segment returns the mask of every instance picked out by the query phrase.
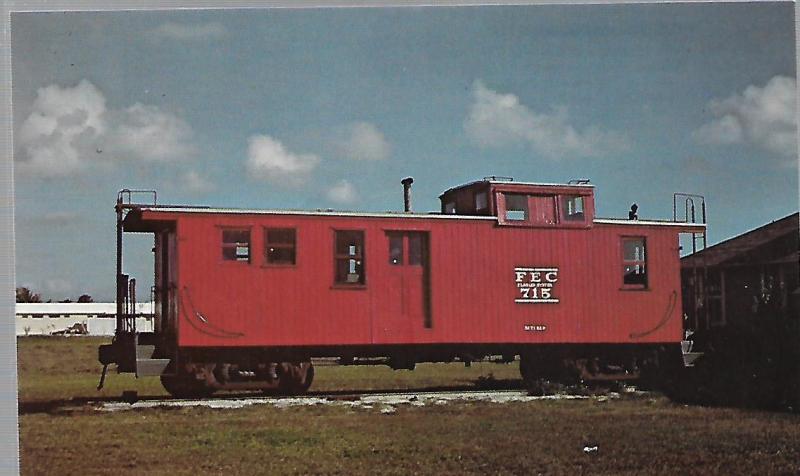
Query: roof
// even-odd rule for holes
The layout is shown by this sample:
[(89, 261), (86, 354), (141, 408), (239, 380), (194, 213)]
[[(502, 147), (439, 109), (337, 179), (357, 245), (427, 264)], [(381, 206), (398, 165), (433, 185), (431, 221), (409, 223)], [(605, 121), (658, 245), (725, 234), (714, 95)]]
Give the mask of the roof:
[[(212, 214), (238, 214), (271, 215), (327, 216), (336, 217), (400, 218), (405, 219), (434, 219), (487, 221), (498, 222), (498, 216), (461, 215), (457, 214), (443, 214), (438, 212), (422, 213), (388, 212), (359, 212), (323, 210), (314, 211), (296, 210), (248, 209), (224, 208), (192, 207), (147, 206), (143, 206), (138, 209), (144, 212), (167, 213)], [(598, 218), (593, 220), (594, 224), (626, 225), (631, 226), (670, 226), (693, 230), (699, 233), (707, 225), (663, 220), (633, 220), (618, 218)]]
[(568, 188), (594, 188), (594, 185), (590, 183), (577, 183), (573, 184), (553, 183), (522, 182), (511, 180), (496, 180), (484, 179), (470, 182), (450, 188), (444, 191), (439, 197), (440, 198), (449, 193), (458, 190), (471, 187), (478, 184), (501, 185), (511, 185), (534, 186), (542, 186)]
[[(800, 215), (796, 212), (785, 217), (716, 244), (682, 259), (682, 266), (686, 267), (695, 265), (716, 266), (733, 262), (742, 257), (790, 234), (800, 235)], [(790, 254), (795, 257), (791, 258), (797, 263), (798, 250), (794, 249)], [(776, 261), (782, 261), (788, 257), (784, 257)]]
[(294, 210), (260, 209), (219, 208), (201, 207), (143, 206), (137, 208), (143, 211), (162, 213), (189, 213), (212, 214), (244, 214), (267, 215), (300, 215), (319, 216), (352, 217), (397, 218), (420, 219), (479, 220), (497, 221), (497, 216), (483, 216), (444, 214), (437, 212), (420, 213), (416, 212), (366, 212), (323, 210)]
[(594, 224), (604, 224), (640, 226), (672, 226), (681, 228), (699, 233), (706, 228), (706, 224), (700, 223), (694, 223), (666, 220), (656, 220), (652, 219), (648, 220), (633, 220), (621, 218), (595, 218), (593, 221)]

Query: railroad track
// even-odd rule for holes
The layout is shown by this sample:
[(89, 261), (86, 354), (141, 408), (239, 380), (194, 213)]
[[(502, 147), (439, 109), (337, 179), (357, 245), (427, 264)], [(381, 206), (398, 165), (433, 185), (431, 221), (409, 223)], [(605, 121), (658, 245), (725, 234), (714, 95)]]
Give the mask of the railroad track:
[(157, 408), (205, 407), (215, 409), (234, 409), (257, 405), (267, 405), (279, 408), (306, 406), (344, 406), (353, 408), (378, 409), (382, 413), (394, 413), (397, 406), (415, 406), (444, 405), (457, 402), (477, 402), (500, 403), (521, 402), (546, 399), (584, 399), (590, 396), (564, 394), (544, 396), (533, 396), (522, 390), (499, 389), (480, 390), (473, 387), (468, 389), (435, 391), (428, 389), (421, 391), (411, 391), (407, 389), (388, 391), (308, 394), (299, 396), (268, 396), (254, 395), (233, 397), (229, 396), (197, 399), (163, 399), (141, 400), (134, 402), (107, 402), (95, 405), (95, 409), (101, 411), (116, 411), (134, 409)]
[(138, 396), (133, 392), (118, 396), (88, 397), (79, 397), (67, 399), (19, 402), (19, 414), (72, 412), (90, 408), (101, 408), (105, 406), (118, 407), (125, 405), (137, 408), (167, 406), (195, 406), (224, 407), (227, 403), (236, 406), (238, 402), (279, 405), (288, 402), (343, 402), (374, 401), (382, 399), (389, 400), (393, 398), (407, 398), (410, 402), (415, 397), (429, 400), (435, 398), (452, 399), (456, 396), (461, 399), (480, 398), (489, 395), (527, 395), (522, 388), (521, 382), (517, 380), (498, 380), (485, 385), (473, 384), (396, 389), (341, 390), (333, 391), (314, 391), (295, 396), (291, 395), (265, 394), (253, 392), (220, 393), (210, 397), (183, 399), (149, 395)]

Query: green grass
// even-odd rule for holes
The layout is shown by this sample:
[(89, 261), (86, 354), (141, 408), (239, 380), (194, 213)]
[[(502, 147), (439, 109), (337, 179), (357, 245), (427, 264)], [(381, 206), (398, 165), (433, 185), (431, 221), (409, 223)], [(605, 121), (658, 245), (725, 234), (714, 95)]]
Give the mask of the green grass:
[[(540, 401), (508, 404), (466, 403), (421, 407), (400, 404), (394, 414), (381, 414), (379, 409), (351, 409), (341, 406), (290, 407), (283, 409), (260, 405), (233, 410), (217, 410), (205, 408), (147, 409), (107, 413), (80, 406), (46, 413), (23, 413), (20, 417), (22, 472), (28, 474), (342, 474), (795, 474), (800, 471), (800, 415), (674, 405), (660, 397), (638, 399), (563, 401)], [(19, 339), (21, 401), (33, 402), (93, 395), (99, 365), (94, 362), (99, 338)], [(319, 367), (314, 389), (355, 389), (461, 385), (491, 371), (498, 379), (517, 378), (515, 366), (483, 364), (468, 369), (455, 365), (427, 365), (414, 372), (389, 370), (381, 367)], [(161, 390), (153, 379), (134, 380), (111, 374), (106, 395), (118, 395), (122, 389), (137, 389), (140, 394), (160, 394)], [(597, 453), (585, 454), (583, 447), (598, 445)]]

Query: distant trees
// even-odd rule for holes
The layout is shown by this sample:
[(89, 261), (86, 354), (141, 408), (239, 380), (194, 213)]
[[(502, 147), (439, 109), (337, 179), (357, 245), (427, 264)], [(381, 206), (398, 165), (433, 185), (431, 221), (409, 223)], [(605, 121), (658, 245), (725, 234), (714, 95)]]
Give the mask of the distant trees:
[(41, 303), (41, 295), (34, 293), (26, 287), (17, 287), (16, 290), (16, 303)]
[[(16, 290), (16, 303), (42, 303), (41, 295), (33, 292), (28, 287), (18, 287)], [(93, 303), (94, 301), (91, 295), (87, 294), (82, 294), (77, 300), (78, 303)], [(63, 303), (69, 303), (73, 302), (71, 299), (67, 298), (56, 302)], [(53, 302), (51, 299), (46, 302)]]

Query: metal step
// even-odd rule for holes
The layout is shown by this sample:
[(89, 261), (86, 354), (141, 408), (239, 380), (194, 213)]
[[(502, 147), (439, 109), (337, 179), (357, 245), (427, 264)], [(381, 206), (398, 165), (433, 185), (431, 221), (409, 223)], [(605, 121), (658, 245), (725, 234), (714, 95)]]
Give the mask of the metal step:
[(153, 354), (155, 350), (155, 345), (136, 345), (136, 356), (137, 360), (142, 359), (147, 359), (152, 358)]
[(683, 354), (684, 367), (693, 367), (695, 361), (705, 354), (702, 352), (687, 352)]
[(136, 345), (136, 377), (147, 376), (160, 376), (171, 360), (169, 359), (152, 358), (155, 350), (155, 345)]
[(136, 375), (137, 377), (148, 376), (161, 376), (169, 363), (171, 359), (137, 359), (137, 370)]

